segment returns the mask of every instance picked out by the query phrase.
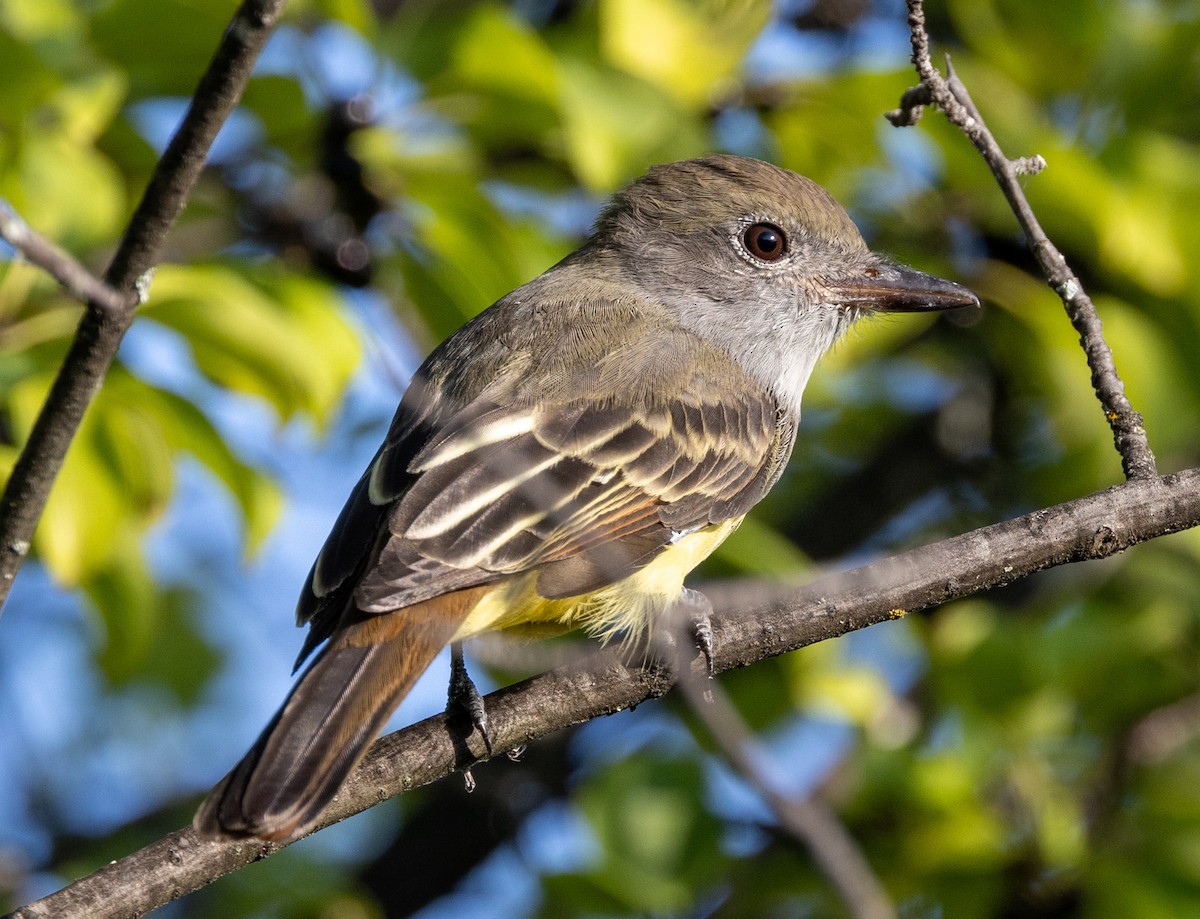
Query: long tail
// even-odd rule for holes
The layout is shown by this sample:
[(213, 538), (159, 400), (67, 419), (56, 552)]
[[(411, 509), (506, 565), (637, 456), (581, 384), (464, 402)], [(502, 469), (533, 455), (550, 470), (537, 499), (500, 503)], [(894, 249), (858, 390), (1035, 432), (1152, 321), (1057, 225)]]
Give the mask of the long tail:
[(314, 662), (304, 672), (284, 704), (243, 759), (212, 791), (193, 819), (198, 833), (211, 836), (252, 836), (282, 842), (296, 838), (307, 832), (423, 671), (454, 634), (479, 597), (478, 588), (449, 594), (395, 612), (368, 616), (336, 633)]

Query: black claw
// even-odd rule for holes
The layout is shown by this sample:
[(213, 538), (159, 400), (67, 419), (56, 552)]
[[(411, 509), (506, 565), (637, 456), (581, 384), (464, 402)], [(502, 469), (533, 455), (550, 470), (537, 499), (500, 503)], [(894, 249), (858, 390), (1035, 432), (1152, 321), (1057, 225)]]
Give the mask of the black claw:
[(715, 674), (713, 635), (710, 621), (706, 618), (699, 620), (693, 621), (693, 634), (697, 644), (705, 658), (708, 676), (711, 680)]
[[(451, 675), (448, 693), (447, 710), (451, 711), (456, 708), (467, 715), (473, 727), (479, 732), (489, 756), (493, 755), (493, 750), (484, 701), (466, 670), (461, 644), (456, 643), (451, 646)], [(467, 772), (468, 791), (474, 786), (474, 781)]]

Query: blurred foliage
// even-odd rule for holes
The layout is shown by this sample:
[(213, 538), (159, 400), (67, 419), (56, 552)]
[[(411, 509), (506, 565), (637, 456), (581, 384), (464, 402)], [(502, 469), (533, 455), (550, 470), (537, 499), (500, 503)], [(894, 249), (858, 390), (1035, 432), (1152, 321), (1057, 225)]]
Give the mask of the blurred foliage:
[[(194, 385), (166, 387), (123, 354), (86, 419), (38, 532), (35, 557), (59, 582), (81, 589), (104, 626), (96, 662), (111, 683), (166, 683), (185, 707), (200, 697), (216, 663), (203, 626), (204, 589), (158, 582), (144, 552), (145, 534), (174, 498), (180, 457), (198, 460), (238, 507), (247, 552), (270, 534), (282, 500), (273, 476), (233, 450), (203, 396), (217, 386), (267, 410), (261, 417), (327, 429), (362, 351), (346, 291), (366, 287), (387, 295), (422, 350), (573, 248), (605, 195), (652, 164), (721, 149), (769, 158), (814, 178), (848, 206), (874, 248), (970, 284), (986, 301), (981, 315), (880, 320), (855, 332), (817, 372), (792, 468), (767, 502), (707, 566), (706, 575), (802, 575), (808, 563), (884, 552), (1088, 493), (1116, 482), (1121, 470), (1073, 332), (1030, 260), (1006, 205), (971, 146), (935, 113), (899, 132), (879, 117), (913, 81), (900, 4), (837, 0), (774, 4), (710, 0), (472, 1), (310, 0), (293, 3), (171, 242), (141, 317), (181, 344)], [(839, 810), (906, 917), (1151, 917), (1200, 914), (1200, 607), (1197, 535), (1181, 533), (1100, 563), (1071, 567), (725, 678), (740, 707), (781, 758)], [(1010, 156), (1042, 153), (1050, 168), (1024, 182), (1036, 211), (1098, 302), (1117, 361), (1165, 472), (1200, 463), (1200, 121), (1200, 8), (1193, 2), (949, 0), (929, 4), (930, 25)], [(637, 742), (638, 713), (586, 727), (556, 782), (511, 811), (504, 834), (449, 795), (410, 795), (393, 844), (327, 859), (311, 849), (282, 854), (182, 903), (173, 915), (402, 916), (433, 903), (453, 915), (471, 914), (461, 897), (522, 884), (523, 900), (489, 895), (493, 915), (843, 916), (827, 882), (758, 809), (728, 803), (707, 740), (676, 724)], [(0, 0), (0, 194), (33, 226), (101, 270), (141, 192), (160, 146), (232, 11), (232, 0)], [(28, 264), (0, 263), (0, 466), (9, 464), (31, 424), (75, 325), (79, 309)], [(434, 825), (480, 836), (436, 892), (378, 880), (418, 871), (422, 843), (405, 835)], [(22, 899), (30, 870), (70, 878), (136, 845), (131, 831), (109, 840), (54, 837), (52, 856), (0, 881)], [(832, 766), (783, 740), (793, 728), (835, 720), (850, 738)], [(479, 769), (482, 783), (534, 764)], [(568, 826), (546, 824), (565, 808)]]

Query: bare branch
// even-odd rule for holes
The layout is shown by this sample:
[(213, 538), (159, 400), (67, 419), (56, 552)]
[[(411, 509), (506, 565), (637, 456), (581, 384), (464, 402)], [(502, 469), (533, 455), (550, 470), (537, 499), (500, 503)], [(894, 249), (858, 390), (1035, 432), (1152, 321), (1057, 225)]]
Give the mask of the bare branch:
[(947, 76), (944, 80), (931, 63), (922, 0), (907, 0), (913, 60), (922, 85), (903, 94), (899, 108), (885, 115), (896, 126), (916, 124), (922, 105), (935, 104), (970, 139), (992, 171), (1025, 234), (1032, 251), (1051, 288), (1059, 295), (1085, 352), (1094, 389), (1113, 434), (1127, 479), (1155, 477), (1156, 463), (1148, 443), (1142, 418), (1129, 402), (1109, 348), (1103, 336), (1101, 321), (1089, 296), (1059, 250), (1051, 243), (1030, 207), (1019, 178), (1045, 169), (1045, 161), (1039, 156), (1009, 159), (1003, 152), (947, 58)]
[(18, 457), (0, 501), (0, 608), (10, 592), (12, 582), (29, 550), (32, 537), (69, 446), (118, 349), (121, 340), (133, 320), (137, 283), (159, 261), (167, 231), (179, 214), (202, 169), (213, 140), (239, 98), (256, 59), (282, 11), (284, 0), (244, 0), (221, 39), (180, 127), (160, 159), (104, 278), (106, 285), (125, 297), (115, 310), (90, 301), (72, 343), (28, 439)]
[[(1200, 467), (1162, 478), (1136, 479), (1088, 496), (909, 551), (848, 572), (831, 575), (798, 589), (778, 587), (779, 594), (762, 596), (763, 604), (714, 617), (715, 669), (722, 672), (919, 610), (1009, 583), (1057, 565), (1109, 556), (1146, 540), (1200, 525)], [(252, 840), (201, 840), (187, 827), (12, 914), (13, 919), (134, 917), (208, 884), (220, 876), (277, 851), (281, 847)], [(489, 695), (486, 701), (494, 750), (500, 754), (558, 729), (628, 708), (668, 692), (674, 679), (662, 669), (630, 667), (612, 649)], [(330, 825), (389, 798), (473, 765), (487, 756), (476, 733), (464, 740), (441, 714), (378, 740), (327, 810), (320, 826)], [(692, 673), (705, 673), (704, 659), (698, 653), (689, 664)]]
[(101, 308), (113, 311), (123, 311), (129, 305), (130, 297), (119, 292), (95, 276), (74, 258), (29, 227), (5, 201), (0, 200), (0, 237), (27, 261), (43, 269), (75, 297), (85, 302), (92, 302)]
[(856, 842), (838, 817), (827, 804), (817, 799), (808, 800), (793, 798), (778, 788), (763, 765), (766, 756), (753, 733), (720, 685), (689, 672), (678, 684), (693, 710), (739, 774), (754, 788), (776, 817), (782, 829), (807, 850), (820, 870), (834, 886), (853, 919), (896, 919), (897, 914), (885, 890)]

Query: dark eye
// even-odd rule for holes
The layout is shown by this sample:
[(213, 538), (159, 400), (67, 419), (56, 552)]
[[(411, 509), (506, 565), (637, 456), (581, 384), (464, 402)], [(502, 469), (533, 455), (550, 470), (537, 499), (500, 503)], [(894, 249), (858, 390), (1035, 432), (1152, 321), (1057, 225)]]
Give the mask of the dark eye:
[(749, 253), (762, 261), (771, 262), (779, 260), (787, 251), (786, 238), (783, 231), (777, 226), (767, 223), (757, 223), (747, 227), (742, 236), (742, 242)]

